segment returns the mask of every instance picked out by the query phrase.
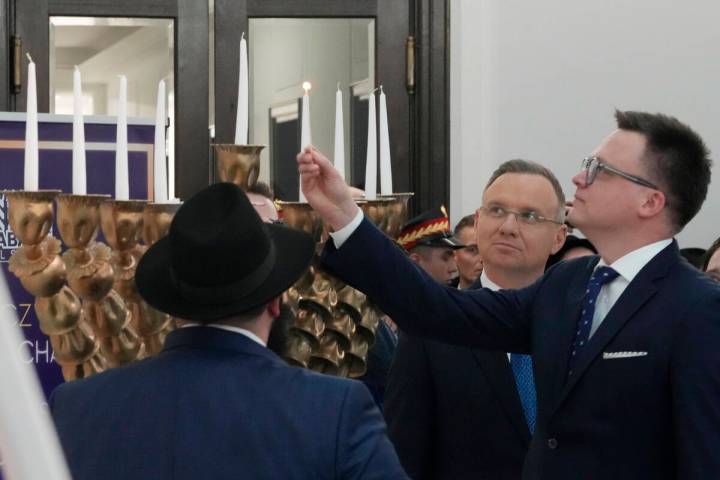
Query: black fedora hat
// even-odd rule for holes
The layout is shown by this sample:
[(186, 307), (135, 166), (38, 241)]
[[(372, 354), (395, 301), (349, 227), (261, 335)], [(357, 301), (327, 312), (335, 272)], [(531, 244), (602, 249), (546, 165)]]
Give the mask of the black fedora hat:
[(314, 251), (314, 243), (311, 237), (299, 231), (280, 225), (263, 223), (243, 191), (233, 183), (219, 183), (206, 188), (187, 200), (178, 211), (170, 226), (168, 235), (151, 246), (143, 256), (136, 270), (136, 284), (139, 292), (146, 302), (158, 310), (183, 319), (207, 322), (233, 316), (262, 305), (280, 294), (293, 284), (310, 264)]

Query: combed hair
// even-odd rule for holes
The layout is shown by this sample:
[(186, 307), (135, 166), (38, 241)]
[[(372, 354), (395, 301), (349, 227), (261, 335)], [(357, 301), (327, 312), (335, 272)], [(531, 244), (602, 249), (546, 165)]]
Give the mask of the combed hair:
[(544, 177), (550, 182), (558, 200), (557, 220), (563, 223), (565, 212), (565, 196), (559, 182), (553, 173), (547, 168), (535, 162), (521, 159), (512, 159), (501, 164), (493, 173), (485, 187), (486, 190), (496, 179), (505, 174), (512, 173), (538, 175)]
[(456, 237), (462, 229), (468, 227), (474, 227), (475, 221), (475, 214), (470, 214), (461, 218), (459, 222), (456, 225), (453, 232)]
[(647, 144), (643, 161), (652, 179), (663, 188), (670, 218), (676, 232), (680, 231), (699, 211), (706, 197), (711, 177), (712, 161), (709, 157), (710, 153), (701, 137), (688, 126), (673, 117), (662, 114), (653, 114), (645, 112), (615, 110), (618, 129), (640, 133), (645, 137)]

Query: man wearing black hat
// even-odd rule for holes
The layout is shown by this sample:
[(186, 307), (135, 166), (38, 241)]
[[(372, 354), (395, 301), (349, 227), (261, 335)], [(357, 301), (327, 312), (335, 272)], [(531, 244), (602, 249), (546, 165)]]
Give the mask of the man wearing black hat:
[(281, 226), (262, 223), (243, 191), (228, 183), (210, 186), (187, 201), (176, 214), (167, 237), (157, 242), (144, 255), (135, 274), (138, 291), (150, 305), (177, 318), (181, 327), (168, 335), (164, 350), (157, 356), (58, 387), (49, 402), (74, 479), (198, 479), (202, 478), (293, 479), (326, 478), (335, 479), (406, 478), (385, 432), (385, 425), (366, 388), (357, 382), (322, 375), (289, 366), (265, 347), (273, 325), (287, 313), (279, 297), (307, 268), (315, 247), (309, 235)]

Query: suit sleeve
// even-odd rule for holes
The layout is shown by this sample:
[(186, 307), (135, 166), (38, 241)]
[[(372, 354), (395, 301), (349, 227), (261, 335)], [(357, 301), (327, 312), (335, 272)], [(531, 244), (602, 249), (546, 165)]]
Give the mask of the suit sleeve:
[(677, 461), (677, 479), (697, 480), (717, 477), (720, 472), (720, 296), (716, 293), (711, 301), (701, 301), (691, 314), (680, 323), (673, 350), (671, 368)]
[(366, 387), (360, 382), (352, 381), (348, 388), (341, 409), (337, 435), (337, 478), (345, 480), (407, 479), (396, 453), (386, 434), (385, 423)]
[(484, 289), (470, 291), (458, 290), (437, 283), (417, 266), (388, 238), (365, 218), (358, 228), (339, 249), (335, 249), (333, 242), (327, 242), (323, 255), (323, 263), (330, 272), (366, 294), (408, 334), (463, 346), (526, 353), (530, 352), (532, 316), (532, 303), (545, 277), (525, 289), (494, 292)]
[(402, 464), (409, 476), (415, 480), (430, 479), (435, 471), (433, 464), (434, 440), (436, 436), (434, 391), (424, 341), (401, 334), (393, 363), (391, 368), (387, 387), (384, 413), (388, 426), (388, 432)]

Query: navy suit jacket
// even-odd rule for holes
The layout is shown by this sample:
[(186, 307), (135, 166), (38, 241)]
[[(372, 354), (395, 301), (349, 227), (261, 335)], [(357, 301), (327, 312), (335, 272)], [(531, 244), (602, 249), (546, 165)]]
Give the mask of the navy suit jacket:
[(395, 360), (390, 371), (384, 412), (390, 438), (407, 473), (415, 480), (437, 479), (450, 480), (480, 479), (505, 480), (517, 480), (521, 478), (522, 467), (530, 440), (530, 433), (525, 420), (511, 367), (505, 352), (481, 350), (455, 346), (414, 337), (401, 333)]
[(74, 480), (149, 479), (367, 479), (407, 478), (386, 435), (384, 422), (366, 388), (359, 382), (325, 376), (289, 366), (267, 349), (240, 334), (212, 328), (192, 327), (176, 330), (168, 336), (164, 350), (159, 355), (125, 367), (110, 370), (86, 379), (63, 384), (53, 392), (50, 405)]
[(524, 289), (494, 292), (487, 290), (460, 291), (437, 284), (406, 258), (395, 245), (365, 219), (339, 251), (328, 241), (323, 255), (326, 268), (348, 283), (369, 295), (405, 332), (454, 344), (521, 353), (532, 353), (538, 400), (537, 424), (523, 472), (525, 479), (720, 479), (720, 287), (680, 258), (675, 241), (652, 259), (631, 282), (577, 359), (573, 377), (567, 378), (567, 363), (587, 283), (599, 257), (586, 257), (558, 264), (532, 285)]

